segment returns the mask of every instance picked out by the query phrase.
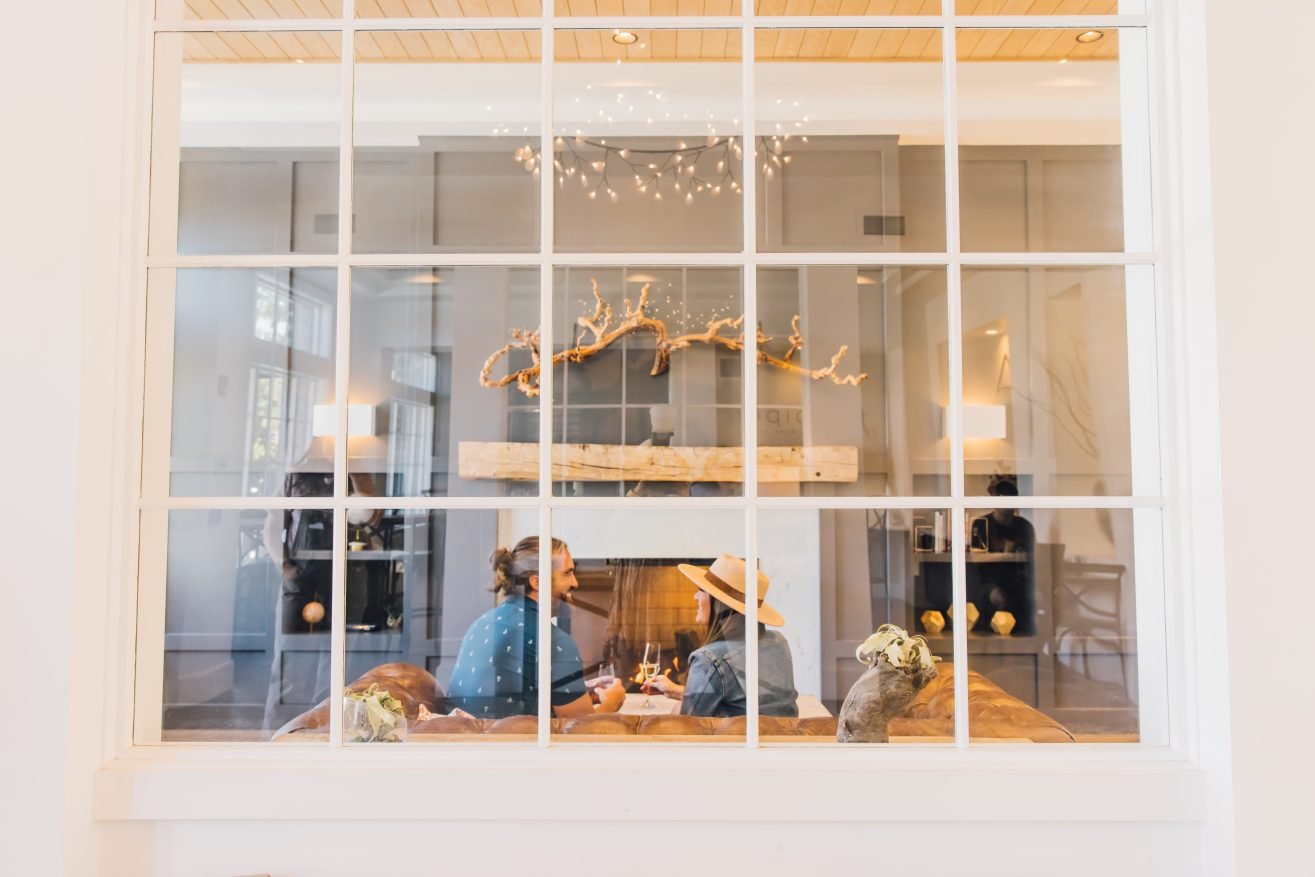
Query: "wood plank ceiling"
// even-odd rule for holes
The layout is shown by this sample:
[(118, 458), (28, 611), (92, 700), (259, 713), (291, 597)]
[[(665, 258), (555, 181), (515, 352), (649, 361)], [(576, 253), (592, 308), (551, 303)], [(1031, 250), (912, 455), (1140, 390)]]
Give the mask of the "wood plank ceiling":
[[(935, 61), (941, 58), (941, 45), (936, 29), (820, 29), (812, 30), (760, 30), (755, 37), (758, 60), (849, 61)], [(450, 31), (358, 32), (356, 53), (362, 62), (417, 61), (528, 61), (540, 58), (540, 38), (535, 31)], [(609, 30), (561, 30), (556, 35), (557, 61), (684, 61), (739, 60), (741, 45), (730, 30), (636, 30), (638, 41), (625, 47), (612, 41)], [(341, 44), (336, 34), (301, 32), (231, 32), (184, 34), (184, 59), (191, 62), (337, 61)], [(1113, 30), (1094, 43), (1077, 43), (1078, 30), (961, 30), (958, 41), (958, 58), (971, 61), (1117, 59), (1119, 34)], [(538, 14), (538, 0), (357, 0), (361, 17), (519, 17)], [(207, 20), (255, 20), (279, 17), (334, 17), (335, 0), (186, 0), (189, 18)], [(938, 14), (940, 0), (757, 0), (762, 14)], [(573, 14), (679, 14), (683, 15), (734, 14), (726, 7), (737, 0), (564, 0)], [(957, 7), (966, 14), (1114, 14), (1118, 0), (960, 0)]]

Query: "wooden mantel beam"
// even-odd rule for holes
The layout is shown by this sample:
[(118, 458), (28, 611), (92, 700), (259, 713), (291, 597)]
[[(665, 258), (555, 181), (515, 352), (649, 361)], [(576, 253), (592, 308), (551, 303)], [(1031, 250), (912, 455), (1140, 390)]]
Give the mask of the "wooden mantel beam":
[[(566, 444), (553, 447), (553, 480), (578, 481), (726, 482), (742, 482), (744, 478), (743, 448), (736, 447), (657, 447), (591, 444)], [(833, 482), (850, 483), (858, 481), (858, 452), (855, 446), (760, 447), (758, 451), (758, 480), (765, 483)], [(495, 479), (537, 481), (540, 447), (535, 443), (463, 442), (458, 443), (458, 472), (462, 479)]]

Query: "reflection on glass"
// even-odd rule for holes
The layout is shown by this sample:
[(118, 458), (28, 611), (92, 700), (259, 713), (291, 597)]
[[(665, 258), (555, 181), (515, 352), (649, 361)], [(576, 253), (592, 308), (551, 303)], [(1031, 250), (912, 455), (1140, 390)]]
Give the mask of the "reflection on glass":
[(756, 98), (759, 248), (768, 251), (942, 251), (945, 246), (945, 215), (941, 45), (939, 30), (757, 30), (756, 35)]
[(514, 330), (534, 331), (538, 328), (539, 272), (534, 268), (462, 267), (426, 269), (357, 268), (353, 273), (349, 412), (363, 411), (360, 430), (349, 430), (348, 467), (353, 473), (371, 473), (385, 496), (535, 495), (538, 488), (538, 397), (526, 395), (514, 382), (502, 389), (497, 383), (529, 365), (529, 348), (511, 348), (484, 372), (487, 361), (512, 340)]
[[(408, 743), (475, 742), (485, 735), (534, 737), (538, 699), (536, 638), (537, 546), (520, 543), (525, 534), (504, 526), (505, 514), (494, 510), (412, 510), (379, 508), (349, 511), (347, 520), (346, 631), (346, 679), (353, 690), (366, 693), (374, 683), (397, 699), (404, 710)], [(561, 554), (559, 565), (565, 575), (567, 557)], [(536, 571), (532, 583), (526, 570)]]
[[(556, 364), (554, 368), (554, 493), (569, 496), (714, 496), (742, 494), (742, 398), (740, 330), (735, 324), (742, 313), (741, 278), (738, 268), (638, 267), (628, 268), (559, 268), (554, 278)], [(715, 336), (707, 334), (715, 323)]]
[[(286, 494), (286, 479), (292, 474), (332, 473), (333, 398), (336, 270), (307, 268), (226, 268), (151, 271), (150, 303), (153, 313), (166, 314), (172, 300), (173, 320), (172, 346), (151, 354), (172, 358), (172, 398), (168, 466), (169, 494), (175, 496), (272, 496)], [(153, 472), (147, 472), (148, 483), (161, 483)], [(326, 490), (302, 495), (330, 495)]]
[(1003, 30), (963, 30), (958, 33), (960, 133), (960, 202), (962, 246), (965, 251), (1058, 252), (1145, 250), (1150, 246), (1149, 218), (1148, 121), (1144, 86), (1139, 90), (1124, 81), (1143, 82), (1145, 35), (1135, 30)]
[[(760, 566), (770, 582), (762, 616), (770, 623), (760, 630), (759, 659), (761, 712), (760, 733), (764, 742), (836, 742), (838, 729), (846, 743), (948, 743), (954, 740), (953, 645), (948, 635), (934, 638), (935, 618), (924, 628), (916, 610), (931, 558), (942, 558), (948, 571), (949, 513), (943, 510), (770, 510), (759, 512)], [(885, 623), (926, 636), (937, 671), (893, 667), (887, 659), (877, 659), (875, 670), (855, 656), (859, 647)], [(771, 705), (781, 699), (783, 667), (789, 666), (797, 696), (797, 719), (785, 719), (789, 712), (772, 711)]]
[[(943, 268), (816, 266), (758, 270), (758, 319), (767, 338), (759, 347), (769, 358), (758, 370), (759, 495), (927, 495), (948, 493), (948, 444), (943, 438), (943, 406), (948, 398), (946, 275)], [(833, 355), (845, 350), (833, 373), (814, 378), (810, 372), (829, 369)], [(772, 466), (765, 465), (763, 454), (773, 448)]]
[[(970, 705), (971, 734), (975, 737), (1022, 736), (1010, 729), (1015, 716), (1026, 713), (1015, 701), (1046, 715), (1055, 727), (1036, 742), (1138, 742), (1140, 731), (1134, 535), (1133, 510), (984, 508), (968, 512), (971, 546), (967, 556), (967, 598), (978, 619), (969, 632), (969, 667), (1004, 693), (994, 695), (999, 710), (974, 713)], [(948, 574), (927, 578), (927, 607), (948, 602)], [(995, 492), (1003, 498), (1013, 496), (1006, 480)]]
[(167, 566), (164, 643), (162, 735), (163, 741), (259, 741), (294, 733), (301, 739), (324, 740), (315, 732), (327, 725), (330, 660), (331, 555), (333, 516), (327, 509), (290, 510), (180, 510), (143, 515), (144, 533), (157, 530), (157, 515), (167, 515)]
[(1133, 434), (1144, 435), (1154, 447), (1154, 404), (1145, 409), (1140, 398), (1155, 395), (1154, 315), (1150, 269), (1113, 267), (963, 269), (964, 444), (967, 494), (984, 495), (994, 476), (1008, 475), (1020, 495), (1130, 495), (1133, 491)]
[[(574, 665), (577, 653), (585, 668), (606, 660), (617, 669), (617, 702), (602, 685), (592, 711), (561, 712), (552, 732), (566, 742), (606, 738), (627, 743), (694, 739), (704, 742), (743, 742), (746, 707), (743, 615), (725, 605), (713, 612), (708, 594), (715, 589), (730, 603), (736, 603), (730, 591), (736, 581), (743, 581), (742, 549), (744, 544), (743, 515), (733, 510), (693, 510), (676, 516), (661, 510), (606, 511), (571, 508), (553, 514), (554, 533), (567, 547), (576, 570), (569, 603), (561, 601), (554, 610), (556, 628), (567, 633), (572, 642), (553, 652), (554, 678), (565, 671), (557, 666), (562, 655)], [(514, 512), (508, 517), (523, 527), (535, 524), (534, 512)], [(720, 585), (707, 578), (709, 566), (723, 573)]]
[(539, 248), (539, 169), (526, 153), (540, 143), (540, 34), (532, 31), (372, 31), (358, 33), (356, 47), (354, 213), (353, 249), (357, 252), (523, 252)]
[(337, 249), (339, 120), (341, 113), (340, 34), (312, 32), (160, 33), (156, 43), (156, 86), (153, 123), (150, 249), (155, 255), (228, 253), (233, 254), (329, 253)]
[[(244, 0), (237, 2), (230, 0), (156, 0), (156, 18), (163, 21), (199, 20), (329, 19), (341, 17), (343, 10), (341, 0)], [(376, 0), (357, 0), (356, 8), (359, 17), (362, 5), (372, 5)]]
[(742, 170), (740, 40), (736, 32), (687, 30), (635, 31), (633, 43), (617, 45), (610, 31), (558, 31), (555, 36), (554, 156), (551, 168), (559, 187), (555, 200), (555, 247), (560, 252), (740, 251), (742, 238)]

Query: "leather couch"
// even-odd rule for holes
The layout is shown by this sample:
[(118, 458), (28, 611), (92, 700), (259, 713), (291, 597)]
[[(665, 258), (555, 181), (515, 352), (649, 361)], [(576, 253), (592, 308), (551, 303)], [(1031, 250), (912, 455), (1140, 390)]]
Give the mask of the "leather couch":
[[(422, 721), (418, 720), (421, 704), (431, 713), (441, 713), (443, 696), (434, 677), (422, 668), (401, 662), (375, 667), (348, 686), (353, 690), (364, 690), (376, 682), (404, 704), (411, 742), (439, 742), (475, 735), (531, 739), (537, 734), (537, 717), (521, 715), (492, 720), (434, 714)], [(968, 671), (968, 711), (972, 737), (1038, 742), (1074, 742), (1074, 736), (1061, 724), (999, 688), (983, 675)], [(653, 738), (696, 737), (743, 738), (746, 718), (705, 718), (667, 714), (643, 715), (604, 714), (551, 720), (551, 733), (613, 739), (639, 736)], [(917, 738), (953, 739), (954, 684), (952, 664), (940, 664), (940, 674), (920, 692), (903, 715), (893, 720), (889, 729), (893, 742), (917, 742)], [(768, 741), (809, 738), (816, 742), (835, 741), (836, 717), (791, 718), (761, 717), (759, 736)], [(324, 736), (329, 716), (328, 700), (291, 721), (275, 734), (275, 740), (294, 741)]]

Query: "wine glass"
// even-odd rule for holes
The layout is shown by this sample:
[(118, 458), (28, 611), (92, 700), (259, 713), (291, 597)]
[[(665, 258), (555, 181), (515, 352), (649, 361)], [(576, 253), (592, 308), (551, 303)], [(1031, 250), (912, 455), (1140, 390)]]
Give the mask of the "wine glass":
[(643, 708), (647, 710), (655, 709), (655, 705), (648, 693), (648, 687), (659, 674), (661, 659), (661, 647), (659, 642), (650, 641), (645, 643), (643, 658), (641, 662), (641, 669), (644, 680), (646, 695)]
[(616, 678), (615, 663), (608, 661), (604, 661), (599, 664), (595, 678)]

